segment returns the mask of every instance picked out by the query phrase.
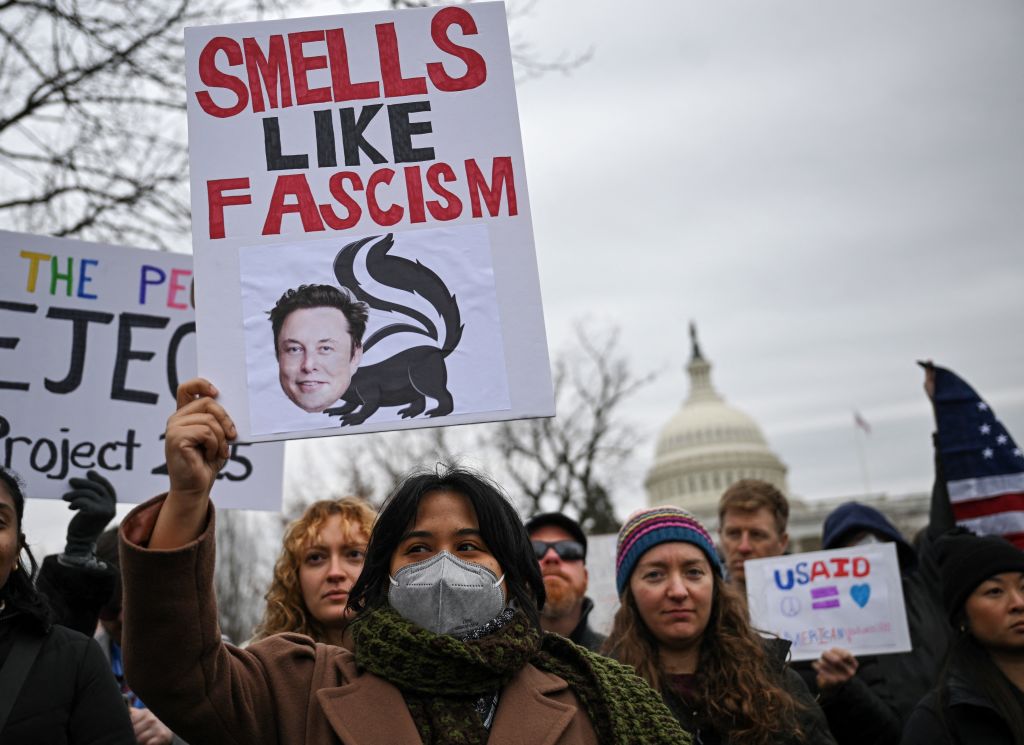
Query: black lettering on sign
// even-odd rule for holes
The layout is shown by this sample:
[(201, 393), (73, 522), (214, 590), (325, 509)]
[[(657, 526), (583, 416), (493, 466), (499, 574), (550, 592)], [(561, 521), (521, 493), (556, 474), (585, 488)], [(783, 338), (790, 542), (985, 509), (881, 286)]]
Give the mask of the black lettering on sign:
[(179, 383), (179, 379), (177, 363), (178, 351), (183, 340), (187, 335), (196, 331), (196, 323), (193, 321), (181, 325), (173, 334), (168, 347), (167, 366), (167, 377), (171, 396), (175, 396)]
[(149, 351), (139, 351), (132, 349), (132, 329), (136, 327), (159, 329), (166, 327), (170, 319), (165, 317), (131, 313), (121, 313), (119, 317), (118, 338), (115, 366), (111, 390), (111, 399), (140, 403), (157, 404), (158, 394), (148, 391), (128, 389), (126, 383), (129, 362), (133, 360), (149, 361), (156, 353)]
[[(33, 304), (5, 301), (0, 300), (0, 310), (33, 314), (38, 310), (38, 306)], [(0, 389), (28, 391), (30, 387), (30, 383), (0, 380)], [(0, 349), (15, 349), (20, 341), (19, 337), (8, 337), (0, 336)]]
[(75, 309), (50, 307), (45, 317), (72, 321), (72, 339), (70, 364), (68, 372), (64, 379), (59, 381), (53, 381), (48, 378), (44, 379), (44, 385), (49, 392), (57, 394), (65, 394), (75, 391), (81, 384), (86, 354), (88, 327), (88, 323), (110, 324), (114, 317), (112, 313), (100, 312)]
[(430, 102), (426, 100), (393, 104), (388, 105), (388, 114), (393, 147), (394, 163), (418, 162), (435, 159), (434, 147), (414, 147), (412, 143), (412, 135), (427, 134), (432, 133), (432, 125), (430, 121), (416, 122), (410, 121), (410, 114), (420, 112), (430, 112)]
[(297, 154), (287, 155), (283, 154), (279, 121), (278, 117), (267, 117), (262, 120), (263, 124), (266, 161), (267, 171), (301, 169), (308, 169), (308, 156), (304, 154)]

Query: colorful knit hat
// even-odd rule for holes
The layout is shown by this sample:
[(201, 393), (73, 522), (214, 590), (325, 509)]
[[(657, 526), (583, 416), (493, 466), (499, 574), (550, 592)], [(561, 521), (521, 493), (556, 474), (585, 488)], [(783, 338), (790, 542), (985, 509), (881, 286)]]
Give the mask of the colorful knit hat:
[(660, 506), (636, 511), (627, 520), (618, 533), (616, 567), (617, 592), (621, 596), (627, 585), (634, 567), (645, 552), (661, 543), (672, 542), (683, 542), (695, 545), (705, 553), (714, 571), (721, 576), (722, 568), (711, 537), (701, 522), (691, 512), (672, 506)]

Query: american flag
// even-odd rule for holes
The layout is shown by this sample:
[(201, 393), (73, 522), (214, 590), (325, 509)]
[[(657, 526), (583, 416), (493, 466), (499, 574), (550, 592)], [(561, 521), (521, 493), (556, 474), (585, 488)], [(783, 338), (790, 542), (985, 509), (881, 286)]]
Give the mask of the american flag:
[(933, 398), (937, 424), (936, 442), (955, 518), (958, 524), (980, 535), (1002, 535), (1019, 547), (1024, 548), (1024, 454), (1002, 424), (996, 419), (994, 411), (968, 384), (951, 371), (937, 366), (931, 366), (935, 373), (935, 388)]

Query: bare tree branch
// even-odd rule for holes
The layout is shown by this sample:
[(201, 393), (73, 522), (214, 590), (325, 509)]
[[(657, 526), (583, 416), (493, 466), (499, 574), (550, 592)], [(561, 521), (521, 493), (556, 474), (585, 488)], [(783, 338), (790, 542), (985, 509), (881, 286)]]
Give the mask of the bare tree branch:
[(502, 469), (516, 485), (526, 512), (533, 513), (551, 509), (575, 514), (586, 531), (613, 532), (618, 526), (610, 494), (617, 470), (636, 443), (637, 437), (630, 427), (619, 420), (623, 403), (653, 379), (653, 375), (635, 375), (620, 348), (618, 329), (596, 330), (579, 323), (573, 346), (560, 354), (556, 360), (553, 379), (557, 411), (557, 418), (508, 422), (498, 425), (494, 438), (495, 448), (503, 460)]
[(613, 533), (618, 527), (612, 497), (619, 468), (636, 444), (639, 437), (621, 418), (624, 403), (654, 377), (634, 374), (621, 347), (618, 330), (608, 327), (595, 329), (580, 323), (572, 344), (556, 356), (553, 375), (557, 412), (556, 418), (396, 432), (333, 439), (328, 443), (315, 445), (317, 455), (303, 462), (304, 483), (370, 486), (371, 498), (378, 503), (389, 494), (413, 467), (430, 467), (445, 461), (465, 462), (467, 452), (504, 485), (526, 515), (553, 509), (577, 516), (586, 530)]
[(112, 0), (92, 0), (88, 3), (34, 0), (6, 0), (0, 6), (0, 163), (7, 174), (0, 185), (0, 214), (8, 226), (31, 232), (131, 243), (143, 242), (164, 248), (187, 244), (189, 224), (182, 27), (247, 18), (267, 8), (267, 3), (248, 4), (242, 0), (139, 0), (130, 4)]

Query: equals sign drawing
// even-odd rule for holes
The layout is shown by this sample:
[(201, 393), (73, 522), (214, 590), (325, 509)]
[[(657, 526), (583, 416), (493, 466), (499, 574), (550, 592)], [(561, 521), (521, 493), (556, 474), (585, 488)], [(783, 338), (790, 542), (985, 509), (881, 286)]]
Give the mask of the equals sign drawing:
[(816, 588), (811, 590), (812, 604), (812, 608), (816, 610), (840, 607), (839, 594), (837, 586), (825, 586), (827, 587)]

